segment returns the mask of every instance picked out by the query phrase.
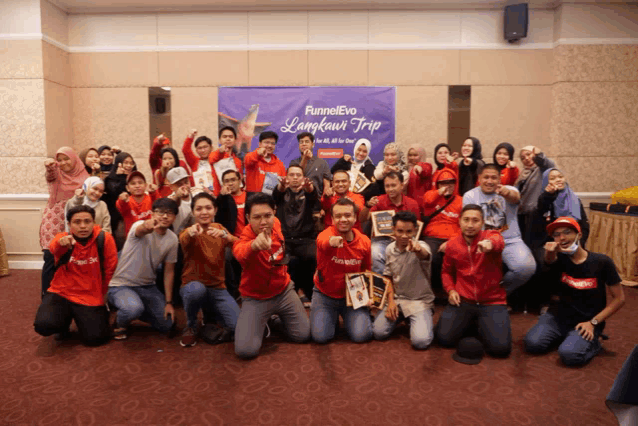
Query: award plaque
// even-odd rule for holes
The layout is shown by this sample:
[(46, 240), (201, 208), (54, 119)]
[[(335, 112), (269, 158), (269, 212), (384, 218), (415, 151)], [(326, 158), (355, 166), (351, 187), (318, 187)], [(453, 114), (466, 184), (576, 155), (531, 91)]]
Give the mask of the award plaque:
[(349, 274), (346, 274), (346, 305), (351, 306), (356, 309), (367, 306), (370, 298), (369, 291), (369, 285), (367, 273), (353, 273)]
[(393, 210), (386, 210), (382, 211), (371, 212), (372, 226), (372, 237), (381, 237), (383, 236), (388, 237), (393, 235), (393, 227), (392, 218), (395, 213)]
[(351, 191), (355, 193), (360, 193), (368, 187), (371, 183), (362, 172), (359, 172), (354, 175), (353, 180)]
[(369, 272), (370, 280), (370, 289), (371, 297), (373, 301), (373, 306), (379, 309), (383, 309), (385, 305), (388, 292), (392, 284), (392, 282), (390, 278), (375, 273)]

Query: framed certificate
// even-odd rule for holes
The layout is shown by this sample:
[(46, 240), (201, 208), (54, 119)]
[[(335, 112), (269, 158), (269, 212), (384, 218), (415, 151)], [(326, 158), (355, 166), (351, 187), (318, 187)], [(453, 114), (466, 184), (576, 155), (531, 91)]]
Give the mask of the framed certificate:
[(395, 213), (393, 210), (386, 210), (382, 211), (376, 211), (371, 213), (372, 225), (372, 237), (379, 237), (384, 236), (388, 237), (393, 235), (393, 227), (392, 218)]
[(346, 305), (351, 306), (356, 309), (367, 306), (370, 299), (368, 273), (351, 273), (346, 275)]
[(371, 183), (363, 173), (359, 171), (358, 173), (354, 174), (355, 175), (350, 177), (353, 181), (351, 191), (355, 193), (360, 193), (368, 187)]
[(386, 303), (387, 296), (389, 289), (392, 284), (392, 280), (388, 277), (383, 276), (372, 272), (369, 273), (370, 281), (370, 289), (371, 297), (373, 301), (373, 306), (379, 309), (383, 309)]

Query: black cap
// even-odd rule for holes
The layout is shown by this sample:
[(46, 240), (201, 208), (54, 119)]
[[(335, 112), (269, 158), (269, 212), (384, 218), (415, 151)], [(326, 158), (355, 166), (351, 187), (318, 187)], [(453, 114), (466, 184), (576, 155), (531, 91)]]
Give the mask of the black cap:
[(460, 340), (458, 344), (456, 353), (452, 355), (453, 359), (458, 362), (471, 365), (479, 364), (484, 355), (484, 350), (483, 345), (476, 337), (467, 337)]

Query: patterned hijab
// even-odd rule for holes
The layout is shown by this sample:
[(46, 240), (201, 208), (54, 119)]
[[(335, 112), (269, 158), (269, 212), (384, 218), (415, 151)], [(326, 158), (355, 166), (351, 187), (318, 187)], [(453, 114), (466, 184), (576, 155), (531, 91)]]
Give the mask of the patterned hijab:
[(396, 165), (395, 166), (399, 167), (400, 171), (407, 171), (407, 164), (405, 159), (405, 155), (401, 149), (398, 143), (394, 142), (387, 144), (384, 149), (384, 154), (389, 150), (394, 150), (396, 151), (398, 160)]
[(62, 201), (66, 202), (73, 196), (75, 190), (81, 187), (83, 183), (89, 176), (85, 169), (84, 164), (72, 148), (68, 147), (62, 147), (56, 152), (55, 159), (57, 161), (58, 155), (62, 154), (67, 156), (71, 159), (72, 165), (72, 169), (68, 172), (63, 172), (56, 163), (55, 168), (55, 179), (49, 183), (49, 191), (50, 195), (48, 203), (49, 208)]
[[(553, 204), (555, 217), (568, 216), (577, 220), (581, 219), (580, 201), (578, 197), (570, 187), (566, 181), (565, 184), (565, 188), (557, 192), (557, 196)], [(542, 178), (542, 189), (546, 188), (549, 182), (549, 175), (554, 169), (564, 175), (562, 171), (556, 168), (550, 168), (543, 173)]]

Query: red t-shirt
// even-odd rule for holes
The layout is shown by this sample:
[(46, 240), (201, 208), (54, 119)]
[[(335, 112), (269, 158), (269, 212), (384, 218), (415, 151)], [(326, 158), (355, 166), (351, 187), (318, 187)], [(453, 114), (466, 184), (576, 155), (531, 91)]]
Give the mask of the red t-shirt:
[(234, 233), (235, 236), (239, 238), (241, 235), (243, 230), (246, 225), (245, 210), (246, 192), (242, 191), (240, 195), (231, 195), (236, 203), (237, 209), (237, 216), (236, 227)]
[(255, 151), (245, 154), (244, 160), (246, 188), (244, 189), (248, 192), (262, 192), (262, 189), (266, 175), (268, 172), (276, 174), (280, 177), (286, 177), (286, 169), (282, 161), (280, 160), (273, 154), (268, 162)]
[(330, 226), (319, 234), (317, 238), (317, 268), (314, 277), (314, 283), (318, 290), (327, 296), (338, 299), (345, 298), (345, 274), (350, 273), (363, 272), (371, 269), (371, 242), (369, 238), (357, 230), (353, 228), (354, 238), (351, 242), (343, 241), (343, 247), (332, 248), (329, 243), (330, 237), (340, 235), (334, 226)]
[(400, 205), (396, 205), (391, 202), (389, 196), (386, 194), (378, 196), (378, 203), (370, 209), (371, 212), (378, 211), (393, 210), (395, 213), (401, 211), (408, 211), (412, 212), (416, 215), (418, 220), (422, 219), (421, 218), (421, 210), (418, 202), (408, 196), (402, 195), (402, 200)]
[(152, 203), (162, 195), (157, 193), (160, 191), (155, 191), (148, 194), (144, 194), (144, 197), (142, 201), (138, 203), (133, 196), (130, 196), (128, 202), (123, 201), (118, 199), (116, 203), (116, 207), (122, 216), (125, 224), (125, 235), (128, 235), (131, 228), (134, 223), (140, 220), (146, 220), (150, 218), (152, 214)]

